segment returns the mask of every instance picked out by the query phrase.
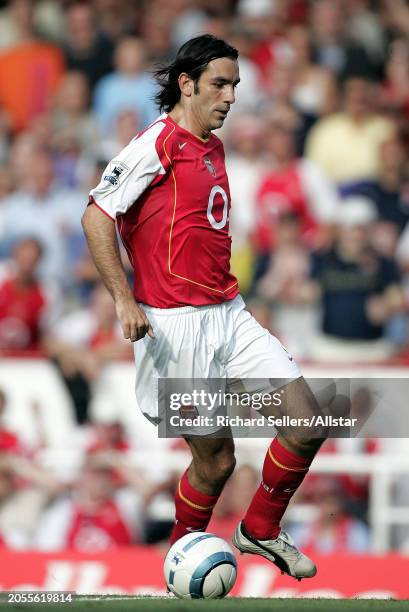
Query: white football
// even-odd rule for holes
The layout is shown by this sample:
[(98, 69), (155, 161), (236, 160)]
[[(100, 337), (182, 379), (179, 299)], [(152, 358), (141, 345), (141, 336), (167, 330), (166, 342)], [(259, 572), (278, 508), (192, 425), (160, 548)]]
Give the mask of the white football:
[(232, 550), (225, 540), (209, 533), (197, 532), (187, 534), (177, 541), (170, 549), (167, 554), (164, 565), (164, 574), (167, 585), (171, 592), (179, 598), (190, 599), (198, 599), (202, 598), (209, 599), (221, 598), (227, 595), (234, 585), (237, 574), (237, 563)]

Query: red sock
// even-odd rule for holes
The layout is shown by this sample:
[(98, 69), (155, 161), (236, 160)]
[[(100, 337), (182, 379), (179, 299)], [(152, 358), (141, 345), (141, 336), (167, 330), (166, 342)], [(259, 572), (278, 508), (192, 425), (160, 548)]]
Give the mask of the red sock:
[(170, 543), (171, 545), (180, 538), (188, 533), (196, 531), (204, 531), (209, 523), (213, 509), (218, 499), (219, 495), (211, 496), (201, 492), (194, 488), (189, 482), (186, 471), (180, 481), (175, 496), (175, 505), (176, 509), (175, 516), (175, 522), (170, 537)]
[(286, 449), (275, 438), (272, 442), (265, 457), (262, 474), (262, 481), (251, 502), (244, 519), (244, 526), (250, 535), (261, 540), (274, 539), (279, 535), (281, 519), (293, 494), (297, 490), (304, 478), (313, 459), (301, 457)]

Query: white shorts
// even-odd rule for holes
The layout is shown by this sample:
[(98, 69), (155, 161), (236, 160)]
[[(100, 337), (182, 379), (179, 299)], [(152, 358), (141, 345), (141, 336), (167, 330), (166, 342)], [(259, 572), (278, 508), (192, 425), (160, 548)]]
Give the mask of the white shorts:
[(158, 423), (158, 379), (201, 379), (209, 382), (213, 379), (223, 379), (226, 392), (269, 393), (278, 386), (271, 379), (293, 380), (302, 376), (299, 367), (280, 342), (257, 322), (250, 312), (245, 309), (245, 304), (240, 295), (232, 300), (221, 304), (198, 307), (192, 306), (168, 309), (154, 308), (141, 304), (154, 330), (155, 340), (146, 335), (142, 340), (134, 343), (136, 370), (136, 398), (142, 413), (154, 423)]

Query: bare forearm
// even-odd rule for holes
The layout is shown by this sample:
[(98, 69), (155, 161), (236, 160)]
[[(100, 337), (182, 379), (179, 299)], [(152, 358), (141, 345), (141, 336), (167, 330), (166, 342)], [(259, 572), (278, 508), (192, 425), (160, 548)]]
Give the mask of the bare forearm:
[(133, 299), (132, 291), (127, 280), (126, 274), (121, 260), (117, 238), (116, 234), (115, 223), (108, 218), (93, 205), (89, 205), (83, 216), (82, 221), (84, 231), (92, 258), (103, 281), (115, 301), (126, 299)]
[(142, 338), (147, 334), (154, 339), (153, 330), (142, 308), (136, 303), (122, 263), (116, 233), (115, 224), (92, 203), (83, 214), (82, 223), (91, 255), (104, 283), (114, 299), (117, 316), (120, 322), (125, 339), (135, 341)]

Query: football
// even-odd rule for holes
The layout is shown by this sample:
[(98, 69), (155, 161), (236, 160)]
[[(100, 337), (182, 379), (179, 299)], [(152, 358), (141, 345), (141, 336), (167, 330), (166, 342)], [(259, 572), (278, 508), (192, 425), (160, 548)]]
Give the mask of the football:
[(234, 585), (237, 574), (237, 563), (231, 548), (226, 541), (210, 533), (188, 533), (176, 542), (170, 549), (167, 554), (164, 565), (164, 573), (166, 582), (169, 589), (176, 597), (187, 599), (209, 599), (222, 598), (227, 595)]

